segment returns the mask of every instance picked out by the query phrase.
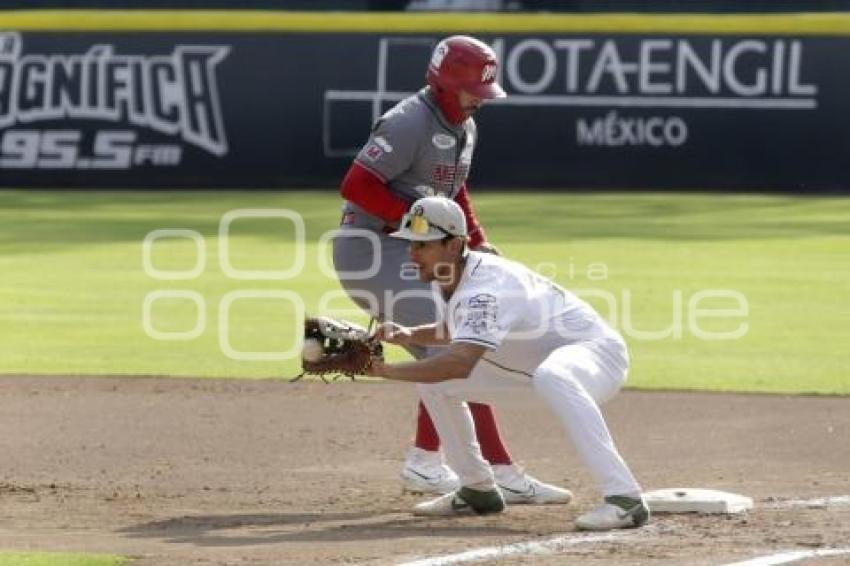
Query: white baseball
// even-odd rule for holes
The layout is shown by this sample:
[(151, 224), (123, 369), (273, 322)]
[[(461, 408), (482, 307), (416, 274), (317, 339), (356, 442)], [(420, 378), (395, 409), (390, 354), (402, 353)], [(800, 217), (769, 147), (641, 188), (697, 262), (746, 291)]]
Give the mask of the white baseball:
[(314, 362), (322, 358), (323, 350), (322, 345), (319, 340), (312, 338), (305, 338), (302, 350), (302, 358), (309, 362)]

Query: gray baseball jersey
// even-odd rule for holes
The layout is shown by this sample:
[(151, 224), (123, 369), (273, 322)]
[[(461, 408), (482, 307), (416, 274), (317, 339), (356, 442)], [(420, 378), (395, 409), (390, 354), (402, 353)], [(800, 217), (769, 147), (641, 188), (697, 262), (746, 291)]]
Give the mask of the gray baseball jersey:
[[(420, 198), (439, 194), (451, 198), (455, 197), (468, 176), (477, 135), (475, 121), (470, 117), (457, 127), (449, 124), (430, 97), (428, 87), (403, 100), (387, 112), (377, 121), (367, 142), (354, 159), (383, 180), (394, 194), (411, 203)], [(384, 223), (350, 202), (344, 206), (344, 225), (376, 228), (383, 227)]]
[[(382, 179), (395, 195), (411, 203), (422, 197), (439, 194), (454, 198), (467, 178), (477, 134), (474, 121), (470, 118), (458, 126), (453, 126), (447, 122), (425, 88), (418, 93), (403, 100), (381, 117), (374, 127), (368, 140), (356, 157), (356, 161)], [(409, 326), (431, 323), (437, 318), (430, 287), (403, 266), (409, 262), (408, 241), (388, 237), (384, 231), (385, 221), (368, 213), (355, 204), (346, 201), (343, 207), (343, 218), (340, 234), (334, 239), (333, 259), (341, 284), (353, 301), (372, 315)], [(352, 228), (369, 230), (377, 235), (378, 248), (370, 240), (357, 234)], [(419, 359), (427, 354), (425, 348), (411, 347), (410, 352)], [(375, 264), (377, 268), (370, 276), (365, 276)]]

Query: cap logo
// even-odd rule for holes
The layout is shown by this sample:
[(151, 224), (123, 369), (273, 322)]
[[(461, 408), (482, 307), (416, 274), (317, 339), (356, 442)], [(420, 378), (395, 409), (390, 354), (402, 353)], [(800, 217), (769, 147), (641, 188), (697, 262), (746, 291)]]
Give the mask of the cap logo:
[(482, 70), (481, 82), (486, 83), (491, 82), (496, 78), (497, 65), (493, 63), (485, 64)]
[(434, 69), (439, 69), (441, 65), (444, 58), (448, 52), (448, 47), (445, 41), (441, 41), (434, 50), (431, 60), (430, 64)]
[(424, 216), (424, 207), (421, 205), (417, 205), (413, 207), (412, 211), (411, 211), (414, 216)]

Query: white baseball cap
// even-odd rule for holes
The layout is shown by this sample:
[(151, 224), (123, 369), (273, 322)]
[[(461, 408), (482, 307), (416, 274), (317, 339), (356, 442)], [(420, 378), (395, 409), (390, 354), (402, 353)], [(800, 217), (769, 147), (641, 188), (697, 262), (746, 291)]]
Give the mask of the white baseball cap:
[(467, 237), (467, 229), (466, 220), (462, 209), (455, 201), (443, 196), (429, 196), (415, 201), (409, 211), (402, 219), (399, 230), (390, 234), (391, 237), (415, 241), (429, 241), (442, 239), (446, 237)]

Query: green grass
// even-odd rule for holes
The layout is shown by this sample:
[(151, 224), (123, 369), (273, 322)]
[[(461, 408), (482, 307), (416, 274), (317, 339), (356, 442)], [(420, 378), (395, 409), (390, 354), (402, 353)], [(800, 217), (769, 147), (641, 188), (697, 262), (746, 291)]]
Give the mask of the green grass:
[(107, 555), (31, 552), (22, 552), (0, 551), (0, 566), (118, 566), (122, 564), (126, 564), (128, 559), (119, 556)]
[[(583, 295), (624, 331), (633, 353), (631, 387), (850, 394), (850, 198), (690, 194), (578, 194), (480, 193), (475, 204), (491, 238), (509, 256), (554, 275), (559, 282)], [(316, 312), (323, 294), (340, 289), (337, 281), (318, 272), (318, 237), (338, 223), (340, 200), (331, 192), (9, 192), (0, 192), (0, 374), (145, 374), (187, 376), (277, 377), (297, 374), (297, 362), (239, 361), (224, 356), (219, 341), (219, 304), (229, 291), (288, 291), (302, 297), (309, 312)], [(235, 280), (226, 276), (219, 263), (218, 223), (225, 212), (242, 208), (278, 208), (295, 210), (304, 217), (307, 232), (306, 267), (301, 275), (285, 281)], [(293, 342), (296, 309), (281, 299), (241, 299), (231, 304), (229, 344), (238, 351), (272, 351), (284, 349)], [(151, 229), (192, 228), (205, 237), (206, 270), (194, 280), (157, 281), (142, 270), (142, 241)], [(231, 224), (230, 252), (232, 267), (243, 270), (283, 269), (290, 265), (294, 249), (290, 225), (279, 219), (242, 219)], [(142, 305), (147, 294), (160, 289), (197, 292), (205, 304), (206, 326), (198, 338), (181, 341), (154, 341), (142, 329)], [(188, 299), (168, 299), (155, 302), (151, 311), (155, 329), (165, 332), (188, 331), (195, 325), (196, 306)], [(713, 290), (732, 290), (746, 301), (749, 313), (713, 319), (694, 311), (694, 295)], [(189, 270), (195, 265), (195, 244), (188, 239), (164, 239), (153, 245), (152, 262), (159, 270)], [(715, 310), (739, 307), (733, 298), (706, 298), (696, 307)], [(698, 332), (729, 333), (747, 323), (747, 333), (738, 339), (707, 339)], [(329, 303), (334, 309), (354, 309), (344, 297)], [(682, 317), (678, 333), (665, 333), (678, 315)], [(696, 327), (688, 320), (697, 313)]]

